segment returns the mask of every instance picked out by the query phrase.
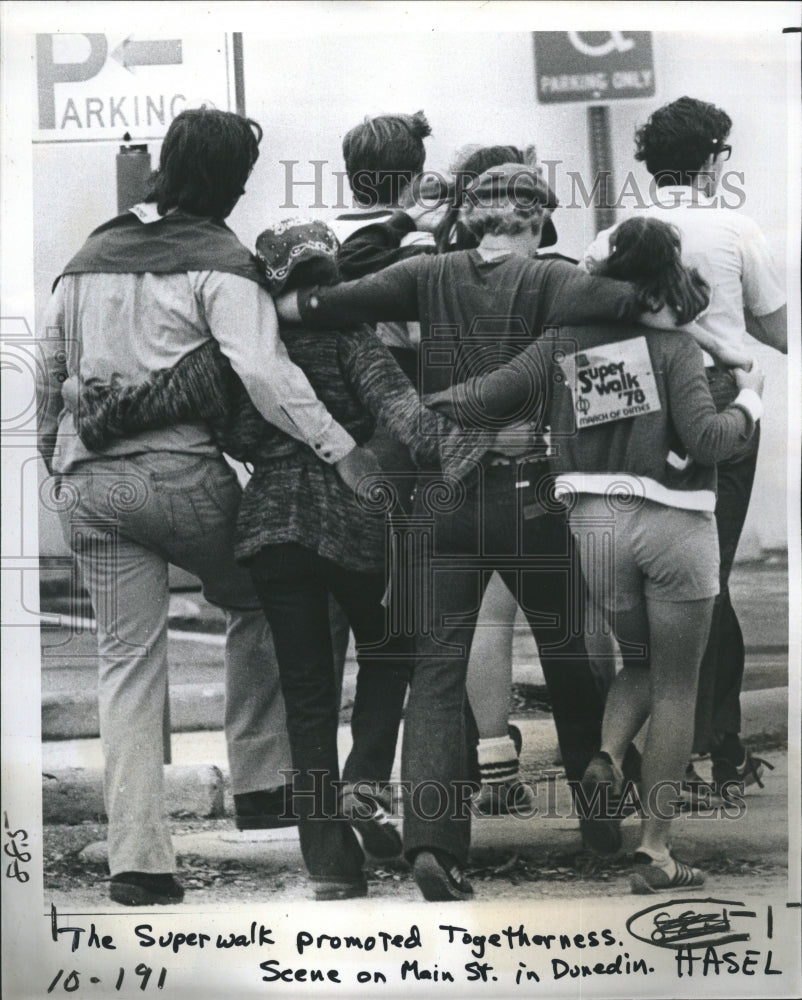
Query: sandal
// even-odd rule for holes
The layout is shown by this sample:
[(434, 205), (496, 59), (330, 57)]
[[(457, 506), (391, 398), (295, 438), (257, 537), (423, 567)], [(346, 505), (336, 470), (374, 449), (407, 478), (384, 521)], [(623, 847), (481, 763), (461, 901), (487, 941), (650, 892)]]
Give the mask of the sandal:
[(669, 857), (674, 867), (673, 872), (668, 871), (648, 854), (639, 851), (634, 855), (635, 865), (630, 880), (631, 891), (636, 894), (651, 894), (670, 889), (682, 889), (703, 886), (705, 879), (704, 872), (680, 861), (670, 853)]

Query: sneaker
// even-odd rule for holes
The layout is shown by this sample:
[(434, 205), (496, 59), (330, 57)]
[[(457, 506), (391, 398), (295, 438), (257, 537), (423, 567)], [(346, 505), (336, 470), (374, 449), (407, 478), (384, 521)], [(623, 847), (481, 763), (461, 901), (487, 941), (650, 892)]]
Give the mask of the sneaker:
[(620, 817), (614, 817), (622, 794), (623, 777), (606, 752), (600, 751), (591, 759), (580, 782), (582, 792), (588, 807), (593, 802), (598, 792), (598, 800), (590, 815), (580, 815), (580, 829), (584, 847), (600, 854), (614, 854), (621, 848)]
[(470, 900), (473, 896), (473, 888), (454, 861), (448, 855), (429, 851), (421, 851), (416, 855), (413, 865), (413, 878), (427, 901), (441, 902)]
[(115, 902), (128, 906), (166, 905), (183, 902), (184, 896), (184, 889), (172, 874), (155, 874), (131, 871), (117, 874), (110, 879), (109, 896)]
[(701, 870), (690, 866), (669, 855), (669, 862), (665, 865), (659, 864), (649, 855), (640, 851), (635, 853), (633, 871), (630, 880), (631, 891), (636, 894), (651, 894), (670, 889), (682, 889), (702, 886), (706, 877)]
[(292, 791), (290, 785), (283, 785), (271, 790), (262, 790), (234, 795), (235, 819), (237, 830), (272, 829), (297, 826), (298, 818), (292, 816)]
[(314, 890), (314, 897), (316, 901), (334, 901), (366, 897), (368, 893), (367, 881), (364, 876), (352, 879), (348, 879), (337, 876), (315, 876), (311, 879)]
[(743, 762), (739, 765), (734, 764), (728, 757), (713, 757), (712, 771), (713, 785), (716, 792), (725, 800), (730, 801), (733, 797), (730, 787), (734, 785), (742, 789), (756, 783), (761, 788), (765, 787), (762, 780), (766, 768), (773, 770), (774, 766), (764, 759), (752, 755), (748, 750), (744, 749), (744, 755)]
[(355, 795), (353, 787), (349, 786), (344, 789), (341, 801), (341, 807), (351, 827), (359, 834), (365, 851), (373, 857), (384, 860), (398, 857), (402, 852), (402, 838), (385, 809), (386, 804), (378, 794), (362, 791)]
[(526, 817), (534, 816), (537, 812), (536, 793), (531, 786), (516, 776), (506, 781), (497, 783), (483, 783), (475, 797), (474, 802), (479, 813), (486, 816), (515, 815)]

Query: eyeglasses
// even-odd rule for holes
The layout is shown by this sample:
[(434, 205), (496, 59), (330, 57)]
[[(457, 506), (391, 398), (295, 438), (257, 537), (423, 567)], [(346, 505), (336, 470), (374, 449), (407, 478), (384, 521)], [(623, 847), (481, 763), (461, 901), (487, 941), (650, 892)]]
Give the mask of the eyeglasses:
[(720, 148), (716, 149), (715, 152), (716, 156), (721, 159), (722, 162), (726, 162), (730, 159), (732, 150), (732, 146), (728, 144), (723, 144)]

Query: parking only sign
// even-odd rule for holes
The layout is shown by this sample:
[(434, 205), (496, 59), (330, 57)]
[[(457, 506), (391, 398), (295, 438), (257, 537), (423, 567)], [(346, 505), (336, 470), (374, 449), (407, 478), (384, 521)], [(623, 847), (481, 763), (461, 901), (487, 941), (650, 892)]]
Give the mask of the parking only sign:
[(580, 102), (597, 103), (613, 100), (652, 97), (656, 93), (651, 32), (575, 32), (534, 32), (535, 66), (538, 100), (542, 103)]
[(220, 35), (154, 37), (145, 30), (118, 36), (95, 33), (37, 34), (36, 43), (37, 104), (35, 109), (34, 140), (40, 142), (95, 140), (119, 140), (127, 131), (135, 141), (162, 139), (173, 119), (185, 108), (208, 104), (228, 111), (232, 105), (229, 36)]

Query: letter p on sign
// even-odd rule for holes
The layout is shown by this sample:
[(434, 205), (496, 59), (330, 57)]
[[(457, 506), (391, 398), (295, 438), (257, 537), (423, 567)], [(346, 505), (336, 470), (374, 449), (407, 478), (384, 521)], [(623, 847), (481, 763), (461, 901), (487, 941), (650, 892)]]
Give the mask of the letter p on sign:
[(89, 50), (85, 60), (78, 62), (56, 62), (54, 58), (54, 34), (36, 34), (39, 123), (39, 129), (52, 129), (56, 128), (55, 109), (55, 84), (63, 82), (76, 82), (85, 81), (98, 74), (106, 62), (108, 51), (106, 35), (93, 33), (76, 36), (86, 39), (89, 45)]

